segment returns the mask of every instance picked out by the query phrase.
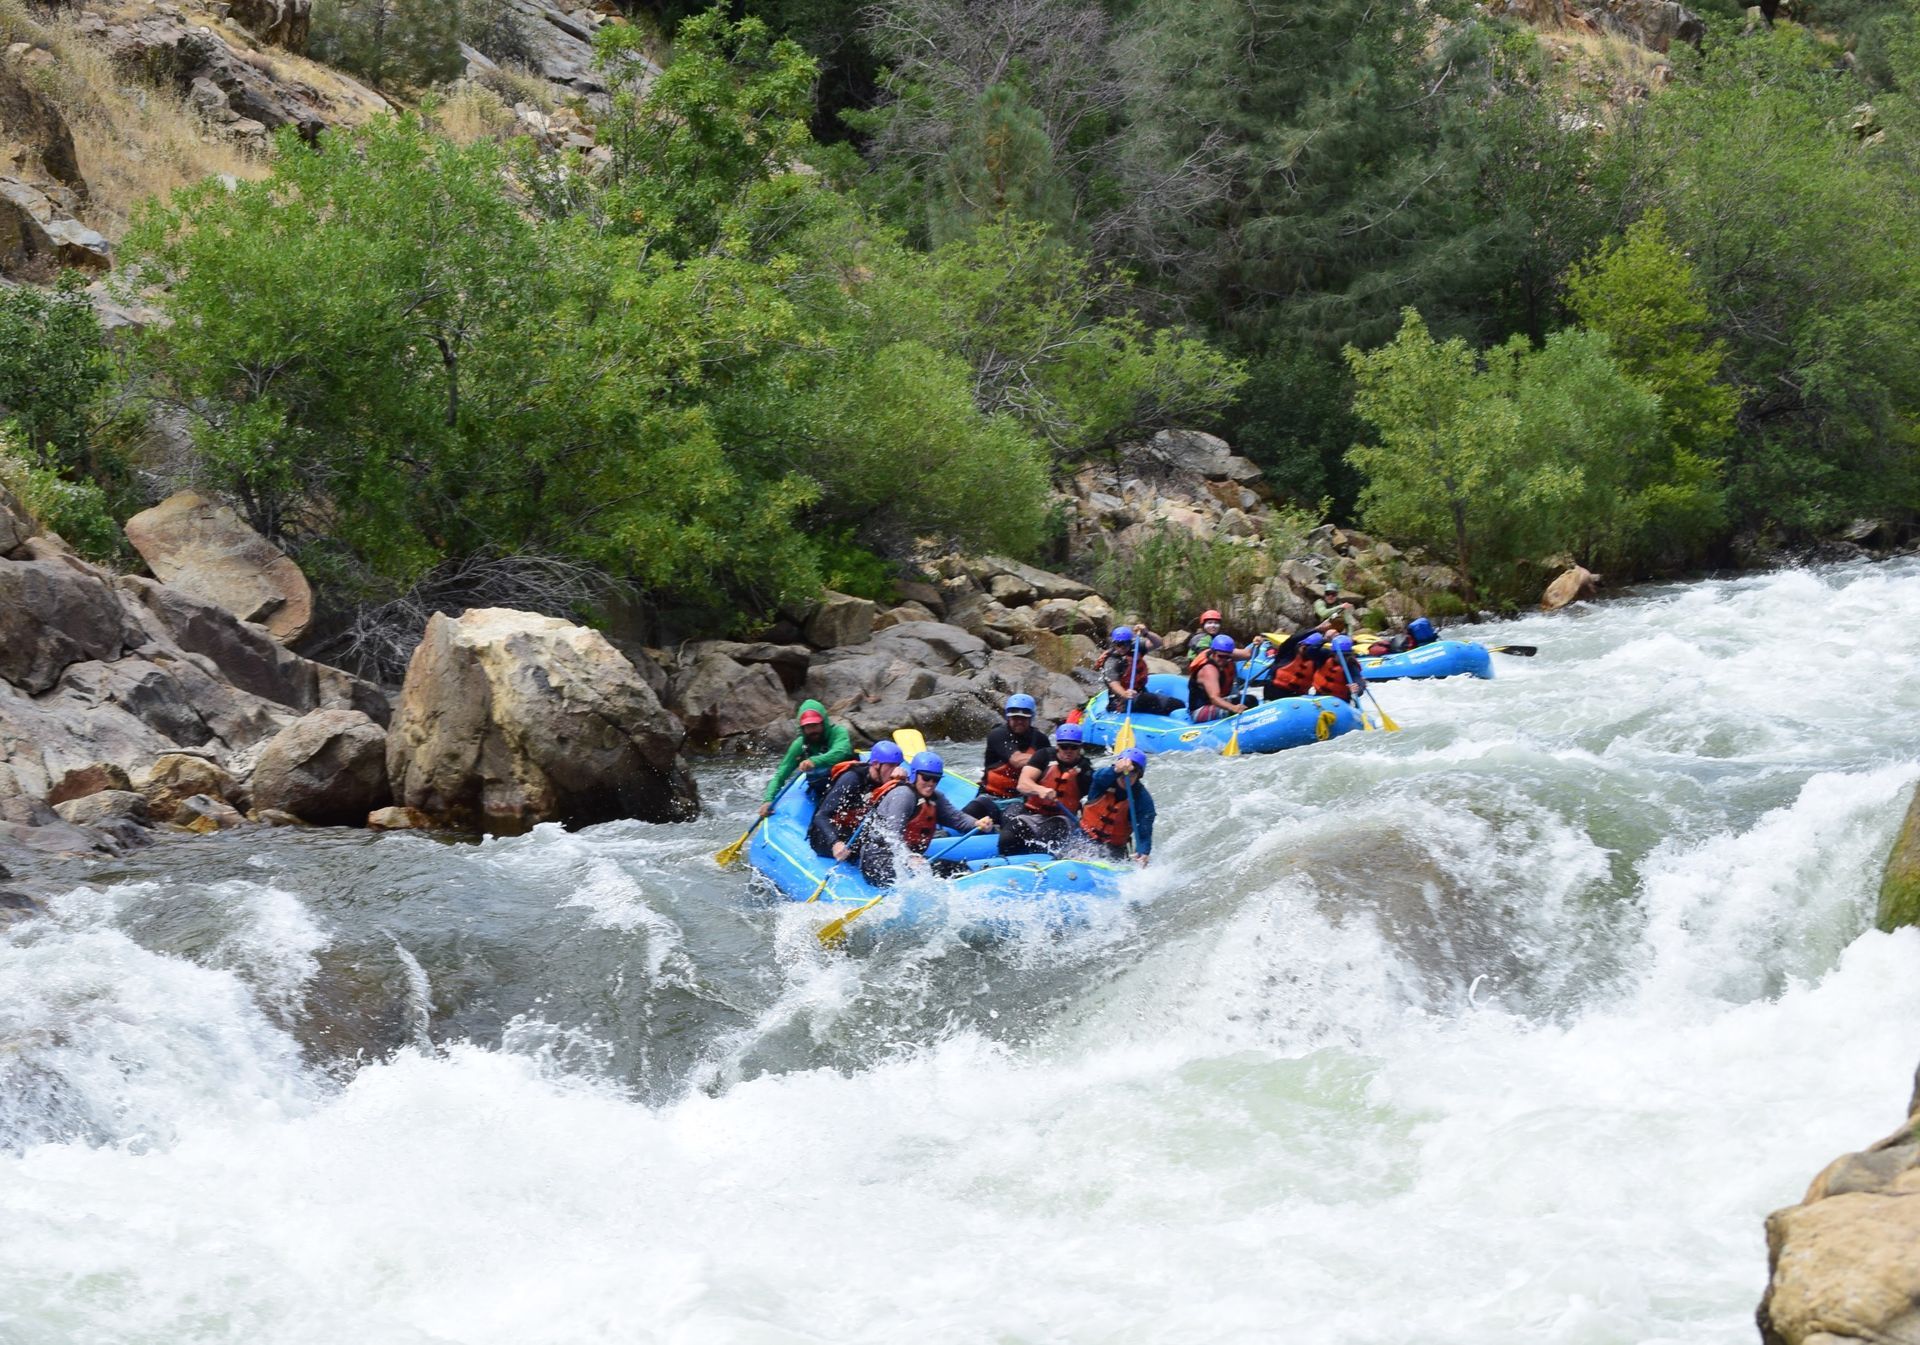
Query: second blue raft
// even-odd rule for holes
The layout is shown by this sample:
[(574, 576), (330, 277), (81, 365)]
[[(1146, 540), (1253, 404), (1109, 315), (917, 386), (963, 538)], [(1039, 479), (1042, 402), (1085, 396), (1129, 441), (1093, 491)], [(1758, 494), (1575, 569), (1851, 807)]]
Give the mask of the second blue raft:
[[(1130, 719), (1136, 747), (1148, 754), (1185, 751), (1222, 751), (1237, 732), (1238, 751), (1245, 754), (1272, 752), (1327, 739), (1362, 727), (1361, 717), (1346, 701), (1326, 696), (1295, 697), (1266, 703), (1240, 714), (1195, 725), (1184, 708), (1173, 715), (1134, 714), (1129, 717), (1109, 710), (1105, 691), (1090, 701), (1082, 727), (1089, 742), (1111, 748), (1124, 723)], [(1155, 674), (1148, 679), (1148, 690), (1185, 702), (1188, 678), (1179, 674)]]
[[(1362, 656), (1358, 658), (1359, 669), (1370, 682), (1417, 678), (1442, 678), (1461, 675), (1490, 680), (1494, 675), (1490, 652), (1486, 646), (1474, 642), (1441, 640), (1404, 652), (1378, 656)], [(1263, 678), (1272, 668), (1270, 653), (1240, 662), (1242, 677)]]

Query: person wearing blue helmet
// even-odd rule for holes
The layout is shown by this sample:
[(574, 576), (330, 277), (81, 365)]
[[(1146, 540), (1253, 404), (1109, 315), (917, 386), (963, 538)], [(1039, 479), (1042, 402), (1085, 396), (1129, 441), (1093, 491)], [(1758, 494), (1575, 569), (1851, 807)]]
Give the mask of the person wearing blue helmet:
[(1236, 657), (1239, 652), (1232, 637), (1223, 634), (1214, 637), (1205, 658), (1188, 675), (1188, 705), (1192, 721), (1202, 723), (1243, 712), (1253, 704), (1238, 695)]
[(1364, 652), (1373, 656), (1404, 652), (1436, 642), (1439, 638), (1437, 631), (1430, 620), (1423, 615), (1409, 621), (1403, 634), (1375, 640)]
[(1022, 772), (1035, 755), (1046, 751), (1046, 737), (1033, 725), (1037, 706), (1032, 695), (1017, 693), (1008, 698), (1004, 708), (1005, 722), (988, 733), (985, 747), (980, 792), (964, 809), (971, 817), (997, 816), (1019, 801), (1019, 782)]
[(1264, 685), (1264, 699), (1270, 701), (1311, 694), (1321, 648), (1332, 627), (1332, 622), (1324, 622), (1317, 627), (1303, 627), (1276, 646), (1270, 671)]
[(845, 858), (845, 841), (852, 835), (866, 815), (878, 790), (891, 779), (904, 778), (904, 754), (897, 744), (888, 739), (874, 744), (866, 759), (839, 763), (831, 769), (830, 783), (815, 810), (808, 831), (809, 844), (818, 855)]
[(1365, 688), (1365, 679), (1355, 652), (1352, 638), (1344, 634), (1333, 636), (1327, 643), (1327, 651), (1320, 661), (1314, 677), (1313, 694), (1317, 696), (1329, 696), (1356, 702)]
[(1094, 773), (1080, 822), (1084, 842), (1105, 859), (1125, 859), (1130, 851), (1137, 864), (1146, 865), (1150, 860), (1156, 811), (1154, 802), (1143, 781), (1148, 758), (1137, 749), (1127, 749)]
[(889, 780), (876, 792), (869, 822), (862, 834), (856, 851), (863, 876), (876, 887), (890, 887), (895, 883), (898, 864), (904, 859), (911, 864), (926, 854), (940, 826), (959, 832), (971, 829), (989, 831), (997, 825), (992, 817), (972, 818), (962, 813), (937, 789), (944, 774), (943, 759), (930, 751), (914, 755), (905, 780)]
[(1084, 731), (1078, 723), (1064, 723), (1055, 730), (1053, 752), (1036, 756), (1024, 770), (1018, 787), (1024, 804), (1003, 814), (999, 850), (1002, 855), (1044, 852), (1061, 855), (1075, 835), (1080, 803), (1090, 789), (1094, 772), (1084, 750)]
[(1183, 707), (1178, 699), (1148, 690), (1147, 656), (1160, 648), (1163, 642), (1143, 625), (1114, 627), (1100, 675), (1108, 690), (1108, 710), (1113, 713), (1123, 713), (1130, 702), (1134, 713), (1171, 714)]

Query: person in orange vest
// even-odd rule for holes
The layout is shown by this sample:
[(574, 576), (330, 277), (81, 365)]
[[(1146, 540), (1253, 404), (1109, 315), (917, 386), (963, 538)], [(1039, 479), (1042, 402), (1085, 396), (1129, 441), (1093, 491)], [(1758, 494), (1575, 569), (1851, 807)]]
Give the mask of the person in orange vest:
[[(908, 780), (889, 780), (874, 793), (870, 819), (861, 835), (857, 850), (862, 876), (875, 887), (889, 888), (895, 883), (897, 859), (901, 856), (925, 856), (940, 826), (956, 831), (977, 830), (985, 832), (996, 827), (993, 818), (969, 818), (937, 790), (945, 771), (942, 759), (932, 752), (920, 752), (911, 760)], [(843, 847), (835, 847), (835, 858), (844, 858)]]
[(1037, 704), (1032, 696), (1020, 692), (1009, 697), (1004, 708), (1005, 722), (991, 731), (986, 739), (980, 793), (962, 810), (972, 817), (999, 816), (1019, 801), (1021, 773), (1030, 761), (1047, 750), (1047, 737), (1032, 726)]
[(1314, 676), (1312, 694), (1336, 697), (1343, 700), (1356, 700), (1364, 689), (1365, 680), (1353, 651), (1353, 641), (1348, 635), (1335, 635), (1327, 644), (1327, 651), (1321, 659)]
[(1134, 861), (1144, 866), (1149, 862), (1156, 808), (1143, 780), (1147, 759), (1139, 749), (1128, 749), (1094, 773), (1087, 799), (1082, 809), (1080, 823), (1084, 840), (1102, 857), (1115, 860), (1126, 858), (1131, 845)]
[(1232, 637), (1225, 635), (1214, 636), (1211, 649), (1204, 660), (1189, 673), (1188, 704), (1191, 719), (1198, 724), (1251, 709), (1253, 703), (1239, 698), (1235, 657), (1237, 651)]
[(1023, 806), (1003, 813), (998, 851), (1003, 855), (1034, 853), (1062, 854), (1075, 833), (1081, 801), (1090, 789), (1094, 771), (1084, 754), (1084, 732), (1079, 724), (1065, 722), (1055, 730), (1053, 752), (1036, 755), (1025, 767), (1018, 785)]
[(831, 781), (814, 813), (808, 832), (809, 843), (815, 852), (824, 857), (845, 857), (835, 853), (854, 832), (870, 807), (875, 793), (891, 779), (904, 778), (904, 755), (901, 748), (889, 739), (874, 744), (867, 759), (840, 763), (832, 767)]
[(1265, 684), (1264, 699), (1269, 701), (1311, 694), (1321, 648), (1326, 638), (1326, 626), (1331, 623), (1323, 623), (1322, 628), (1298, 630), (1276, 647), (1272, 666)]

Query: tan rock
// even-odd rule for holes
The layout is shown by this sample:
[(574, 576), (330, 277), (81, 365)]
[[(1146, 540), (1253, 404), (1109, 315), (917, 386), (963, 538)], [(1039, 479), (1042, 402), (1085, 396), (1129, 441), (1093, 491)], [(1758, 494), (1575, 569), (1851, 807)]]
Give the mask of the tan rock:
[(358, 825), (371, 810), (385, 806), (390, 796), (386, 767), (386, 732), (366, 715), (351, 709), (322, 709), (309, 713), (278, 733), (265, 747), (252, 773), (252, 789), (255, 805), (264, 810), (281, 810), (315, 825)]
[(115, 763), (94, 763), (66, 771), (49, 789), (46, 800), (49, 805), (55, 806), (102, 792), (131, 790), (132, 786), (127, 772)]
[(1576, 601), (1595, 596), (1601, 576), (1575, 565), (1564, 571), (1550, 583), (1543, 594), (1540, 606), (1542, 611), (1558, 611)]
[(281, 643), (291, 643), (305, 631), (312, 617), (312, 591), (297, 565), (227, 508), (189, 491), (181, 492), (126, 521), (125, 533), (160, 581), (225, 609), (242, 620), (262, 624)]
[(1920, 1197), (1920, 1114), (1899, 1130), (1867, 1151), (1843, 1156), (1816, 1178), (1802, 1204), (1774, 1212), (1767, 1220), (1770, 1279), (1758, 1315), (1762, 1338), (1771, 1345), (1837, 1345), (1844, 1341), (1871, 1341), (1891, 1345), (1920, 1343)]
[(171, 753), (162, 756), (134, 778), (133, 785), (147, 800), (155, 819), (172, 822), (187, 799), (198, 797), (224, 798), (236, 787), (232, 775), (222, 767), (204, 758), (182, 753)]
[(829, 649), (861, 643), (871, 637), (879, 608), (874, 602), (827, 589), (805, 624), (806, 640), (816, 648)]
[(410, 663), (388, 739), (388, 770), (397, 801), (454, 828), (516, 834), (546, 820), (581, 825), (626, 817), (660, 821), (684, 819), (698, 810), (697, 790), (677, 755), (686, 733), (629, 661), (598, 632), (553, 618), (495, 607), (433, 617)]
[(207, 834), (244, 825), (245, 817), (229, 803), (210, 795), (198, 794), (180, 800), (175, 807), (171, 817), (172, 824), (199, 834)]
[(370, 812), (366, 820), (366, 827), (370, 830), (383, 831), (429, 829), (433, 826), (432, 819), (425, 813), (417, 809), (398, 806), (390, 806)]

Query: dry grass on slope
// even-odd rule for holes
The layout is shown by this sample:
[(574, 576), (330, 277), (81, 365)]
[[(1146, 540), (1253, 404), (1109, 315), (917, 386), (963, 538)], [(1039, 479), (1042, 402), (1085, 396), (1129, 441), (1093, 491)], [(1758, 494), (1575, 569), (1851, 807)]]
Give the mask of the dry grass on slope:
[(133, 81), (115, 68), (105, 52), (80, 36), (71, 17), (62, 11), (38, 17), (20, 0), (0, 0), (0, 47), (24, 41), (52, 56), (14, 58), (24, 79), (47, 95), (66, 119), (72, 133), (80, 169), (89, 186), (90, 199), (81, 213), (83, 222), (115, 241), (123, 234), (136, 203), (218, 173), (254, 178), (265, 174), (263, 158), (213, 133), (197, 112), (171, 91)]

